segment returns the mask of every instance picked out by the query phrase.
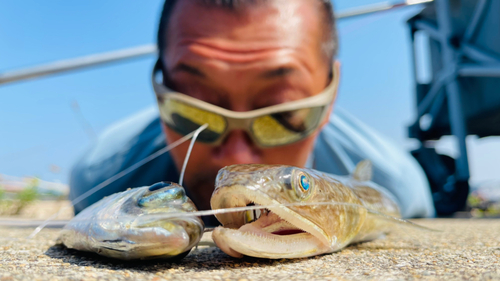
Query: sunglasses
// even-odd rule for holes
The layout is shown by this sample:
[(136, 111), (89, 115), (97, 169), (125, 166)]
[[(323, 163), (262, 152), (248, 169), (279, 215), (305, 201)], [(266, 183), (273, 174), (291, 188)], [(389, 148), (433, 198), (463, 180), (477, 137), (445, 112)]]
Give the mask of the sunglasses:
[(339, 76), (335, 73), (331, 82), (320, 94), (306, 98), (245, 112), (239, 112), (228, 110), (186, 95), (171, 90), (154, 79), (161, 71), (158, 62), (155, 66), (152, 77), (153, 87), (157, 97), (161, 119), (169, 128), (182, 135), (186, 135), (197, 129), (204, 124), (208, 124), (207, 128), (198, 135), (197, 141), (218, 146), (231, 131), (237, 129), (246, 131), (256, 145), (262, 147), (270, 147), (286, 145), (302, 140), (316, 130), (327, 115), (330, 103), (335, 99)]

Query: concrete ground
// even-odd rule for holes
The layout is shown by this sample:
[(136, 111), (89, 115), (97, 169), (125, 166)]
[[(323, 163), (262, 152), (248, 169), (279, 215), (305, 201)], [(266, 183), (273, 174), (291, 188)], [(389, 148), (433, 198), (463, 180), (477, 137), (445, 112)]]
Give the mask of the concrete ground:
[[(354, 280), (363, 279), (482, 279), (500, 279), (500, 220), (472, 219), (437, 219), (435, 220), (414, 220), (419, 224), (443, 231), (441, 232), (424, 231), (406, 227), (400, 227), (384, 238), (348, 247), (339, 252), (310, 258), (287, 260), (270, 260), (251, 258), (235, 259), (228, 256), (217, 248), (211, 247), (200, 247), (178, 263), (164, 261), (128, 262), (115, 261), (95, 255), (67, 249), (61, 246), (54, 245), (59, 229), (46, 229), (33, 239), (26, 239), (34, 228), (28, 227), (0, 227), (0, 280), (116, 280), (297, 280), (342, 279)], [(210, 239), (209, 235), (203, 239)]]

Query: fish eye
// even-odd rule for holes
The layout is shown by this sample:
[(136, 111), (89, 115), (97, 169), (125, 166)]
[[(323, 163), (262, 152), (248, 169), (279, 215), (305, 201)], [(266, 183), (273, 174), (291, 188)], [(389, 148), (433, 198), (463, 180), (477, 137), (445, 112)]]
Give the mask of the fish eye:
[(307, 192), (310, 188), (310, 183), (308, 178), (305, 174), (301, 174), (299, 180), (299, 185), (301, 189), (303, 192)]
[(140, 207), (165, 207), (169, 205), (179, 205), (184, 203), (187, 201), (187, 197), (184, 188), (174, 183), (168, 182), (162, 182), (153, 185), (147, 189), (138, 200), (137, 203)]
[(308, 174), (299, 170), (295, 170), (291, 175), (290, 184), (291, 189), (289, 191), (289, 195), (291, 195), (293, 199), (299, 201), (308, 199), (311, 195), (313, 190), (313, 182)]
[(172, 182), (161, 182), (154, 184), (150, 186), (148, 190), (151, 191), (155, 191), (165, 187), (171, 186), (172, 184)]

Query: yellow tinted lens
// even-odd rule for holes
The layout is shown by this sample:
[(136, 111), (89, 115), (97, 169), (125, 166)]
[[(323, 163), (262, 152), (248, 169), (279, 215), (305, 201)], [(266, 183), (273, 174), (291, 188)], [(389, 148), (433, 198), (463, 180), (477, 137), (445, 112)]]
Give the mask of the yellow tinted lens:
[(208, 128), (201, 133), (199, 137), (199, 141), (211, 142), (215, 141), (225, 130), (227, 125), (226, 120), (221, 116), (215, 113), (200, 109), (183, 102), (172, 99), (167, 99), (160, 105), (160, 110), (162, 118), (170, 127), (179, 133), (183, 134), (187, 134), (191, 132), (204, 124), (208, 124)]
[(170, 99), (166, 102), (171, 104), (167, 105), (171, 110), (171, 114), (177, 114), (190, 121), (199, 125), (208, 124), (208, 129), (214, 132), (218, 133), (222, 133), (225, 129), (226, 123), (223, 117), (215, 113), (203, 110), (189, 105), (175, 100)]
[(252, 124), (252, 130), (257, 140), (264, 146), (274, 146), (292, 143), (301, 139), (317, 128), (321, 117), (322, 107), (317, 107), (315, 108), (308, 108), (291, 111), (277, 113), (256, 118)]

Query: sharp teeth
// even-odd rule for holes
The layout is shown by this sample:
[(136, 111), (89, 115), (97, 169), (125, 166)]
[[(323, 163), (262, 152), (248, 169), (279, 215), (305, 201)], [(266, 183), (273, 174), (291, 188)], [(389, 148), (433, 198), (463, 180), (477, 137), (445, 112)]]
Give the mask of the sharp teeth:
[(260, 209), (256, 210), (254, 210), (254, 218), (256, 219), (261, 218), (259, 217), (263, 214), (262, 213)]
[(268, 211), (267, 209), (258, 209), (254, 210), (251, 210), (245, 211), (245, 223), (249, 223), (253, 222), (258, 219), (263, 215), (265, 215), (269, 212)]

